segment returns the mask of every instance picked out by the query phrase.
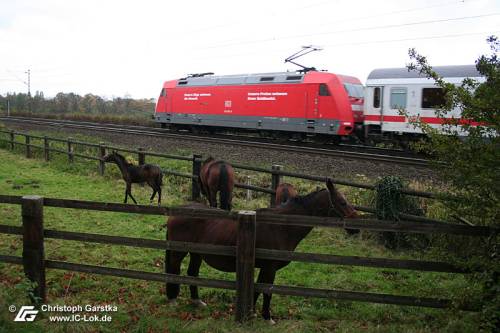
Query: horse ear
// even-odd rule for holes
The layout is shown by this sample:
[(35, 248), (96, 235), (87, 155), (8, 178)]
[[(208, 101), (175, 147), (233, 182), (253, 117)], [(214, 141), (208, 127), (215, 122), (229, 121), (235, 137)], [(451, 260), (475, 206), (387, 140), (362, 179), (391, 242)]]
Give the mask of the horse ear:
[(335, 193), (333, 192), (337, 189), (335, 189), (335, 186), (332, 179), (328, 177), (326, 180), (326, 184), (327, 188), (330, 193)]

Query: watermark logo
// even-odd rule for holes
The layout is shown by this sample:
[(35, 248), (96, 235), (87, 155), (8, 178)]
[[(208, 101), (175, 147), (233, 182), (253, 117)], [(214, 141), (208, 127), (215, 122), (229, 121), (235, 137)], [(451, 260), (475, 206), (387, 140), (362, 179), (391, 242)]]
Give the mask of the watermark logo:
[(35, 318), (39, 311), (34, 309), (34, 306), (22, 306), (15, 318), (14, 321), (21, 322), (30, 321), (28, 322), (34, 321)]
[(9, 311), (12, 313), (17, 313), (14, 319), (15, 322), (33, 322), (39, 313), (56, 313), (56, 315), (48, 315), (49, 322), (111, 322), (112, 318), (111, 314), (118, 311), (118, 307), (116, 305), (106, 304), (100, 304), (94, 305), (90, 304), (80, 305), (79, 304), (75, 305), (58, 304), (52, 305), (43, 303), (37, 311), (34, 306), (21, 306), (18, 312), (15, 305), (9, 305)]

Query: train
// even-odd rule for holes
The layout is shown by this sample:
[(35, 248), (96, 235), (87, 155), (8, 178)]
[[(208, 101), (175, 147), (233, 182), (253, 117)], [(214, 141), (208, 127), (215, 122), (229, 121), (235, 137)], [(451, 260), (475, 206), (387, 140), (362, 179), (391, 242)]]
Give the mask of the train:
[[(382, 68), (373, 70), (369, 75), (364, 86), (357, 77), (314, 70), (217, 76), (212, 73), (193, 74), (183, 78), (164, 82), (155, 110), (154, 119), (162, 128), (213, 133), (219, 131), (253, 132), (266, 137), (336, 143), (352, 140), (365, 142), (369, 141), (398, 140), (402, 142), (421, 136), (422, 132), (410, 122), (415, 116), (437, 128), (443, 125), (443, 119), (436, 116), (436, 110), (445, 103), (443, 91), (422, 74), (402, 68)], [(445, 81), (457, 84), (467, 77), (482, 80), (474, 65), (440, 66), (433, 68)], [(448, 117), (460, 117), (460, 112), (457, 108), (450, 113)], [(401, 115), (399, 109), (406, 109), (406, 115)]]

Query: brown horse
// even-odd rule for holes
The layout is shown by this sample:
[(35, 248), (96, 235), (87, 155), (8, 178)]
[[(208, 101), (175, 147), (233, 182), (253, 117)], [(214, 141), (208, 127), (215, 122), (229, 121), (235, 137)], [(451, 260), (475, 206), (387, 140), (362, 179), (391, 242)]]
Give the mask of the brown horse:
[(211, 207), (217, 207), (217, 192), (220, 192), (220, 208), (226, 210), (231, 210), (232, 197), (232, 193), (234, 186), (234, 169), (229, 163), (218, 160), (214, 160), (211, 156), (203, 162), (200, 172), (200, 176), (199, 178), (201, 191), (208, 199)]
[(294, 186), (288, 183), (280, 183), (277, 188), (276, 190), (275, 199), (275, 205), (278, 206), (285, 203), (289, 200), (297, 196), (298, 194)]
[(103, 162), (109, 162), (116, 163), (122, 174), (122, 176), (126, 184), (125, 196), (124, 203), (127, 203), (128, 195), (136, 205), (137, 203), (131, 192), (131, 183), (143, 183), (145, 182), (154, 190), (150, 199), (151, 204), (157, 192), (158, 194), (158, 205), (162, 204), (161, 203), (162, 182), (163, 174), (160, 167), (156, 165), (147, 164), (136, 166), (130, 163), (128, 163), (124, 157), (116, 152), (113, 152), (103, 157)]
[[(221, 219), (207, 219), (176, 217), (170, 217), (167, 226), (167, 240), (232, 246), (236, 245), (237, 224), (233, 220)], [(352, 217), (356, 216), (356, 211), (335, 188), (332, 181), (327, 179), (327, 189), (316, 191), (305, 196), (298, 196), (278, 207), (258, 210), (258, 212), (315, 216), (329, 216)], [(293, 251), (304, 237), (311, 231), (312, 227), (267, 224), (257, 222), (256, 239), (256, 247), (260, 248)], [(187, 272), (189, 276), (198, 276), (202, 260), (215, 269), (228, 272), (235, 272), (235, 258), (226, 256), (200, 254), (191, 252), (189, 266)], [(288, 261), (256, 259), (255, 266), (261, 269), (256, 282), (272, 284), (275, 278), (276, 271), (288, 265)], [(165, 265), (166, 273), (179, 274), (182, 260), (188, 252), (167, 251)], [(179, 284), (167, 283), (167, 295), (169, 302), (174, 303), (179, 293)], [(270, 309), (271, 294), (264, 294), (262, 313), (264, 319), (271, 320)], [(191, 298), (194, 303), (203, 305), (204, 303), (199, 299), (197, 286), (190, 286)], [(195, 203), (186, 206), (193, 208), (204, 208), (202, 204)], [(254, 308), (259, 294), (255, 292), (254, 299)]]

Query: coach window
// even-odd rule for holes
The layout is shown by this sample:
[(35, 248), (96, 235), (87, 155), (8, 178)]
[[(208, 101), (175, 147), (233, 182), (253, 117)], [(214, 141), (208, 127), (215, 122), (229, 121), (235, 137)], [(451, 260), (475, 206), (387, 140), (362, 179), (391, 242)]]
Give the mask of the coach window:
[(407, 89), (405, 88), (392, 88), (391, 91), (390, 103), (391, 109), (405, 109), (406, 107), (407, 95)]
[(327, 85), (322, 83), (322, 84), (319, 85), (319, 96), (331, 96), (328, 88)]
[(379, 108), (381, 103), (381, 89), (380, 87), (376, 87), (375, 89), (374, 87), (373, 103), (373, 107), (375, 108)]
[(423, 88), (422, 91), (422, 98), (421, 107), (423, 108), (436, 109), (441, 107), (446, 103), (444, 91), (442, 88)]

